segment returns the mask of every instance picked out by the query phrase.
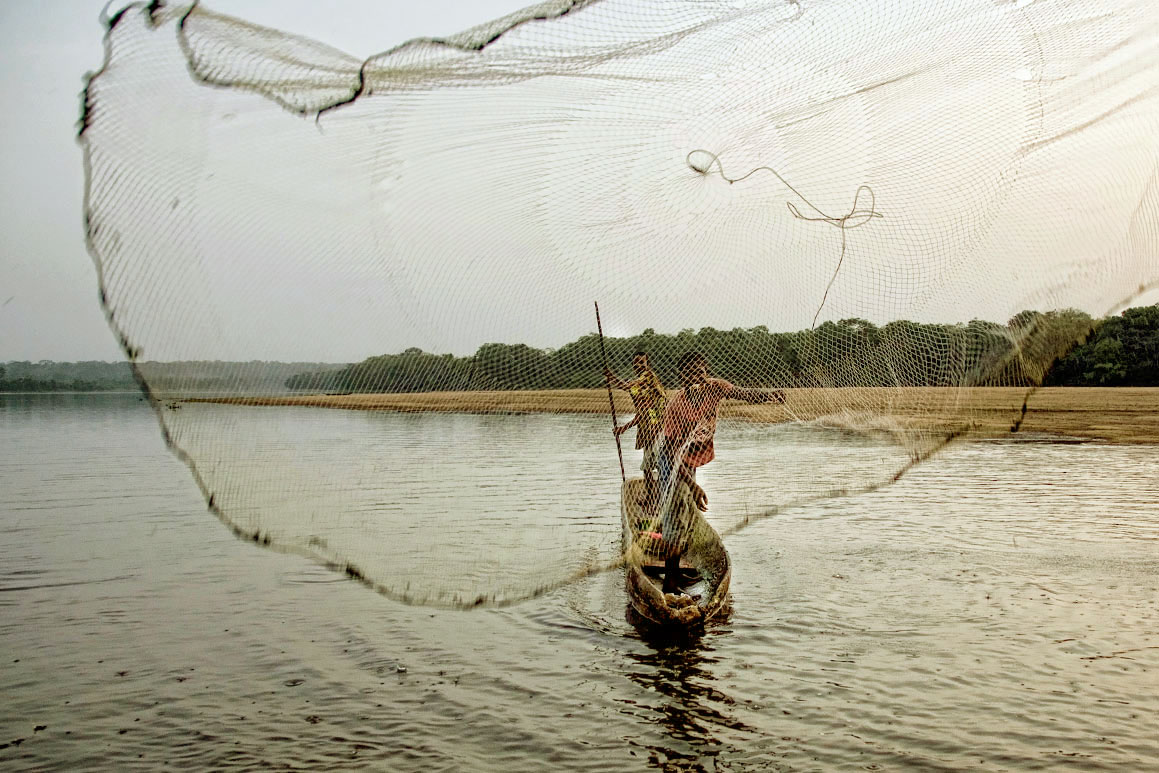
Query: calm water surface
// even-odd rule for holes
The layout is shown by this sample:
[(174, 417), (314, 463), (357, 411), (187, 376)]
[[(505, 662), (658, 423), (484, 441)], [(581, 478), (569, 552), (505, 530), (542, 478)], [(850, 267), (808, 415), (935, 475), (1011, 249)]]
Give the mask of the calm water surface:
[[(511, 609), (464, 613), (401, 606), (294, 556), (277, 554), (236, 539), (207, 511), (184, 466), (163, 448), (153, 415), (135, 395), (0, 397), (0, 765), (4, 770), (210, 768), (477, 770), (858, 770), (1156, 770), (1159, 758), (1159, 449), (998, 442), (959, 447), (882, 492), (794, 509), (732, 536), (734, 611), (728, 620), (692, 642), (647, 641), (625, 622), (622, 578), (604, 576)], [(542, 437), (553, 416), (508, 418), (519, 430)], [(349, 420), (345, 412), (304, 410), (317, 422)], [(426, 416), (428, 422), (496, 421), (494, 417)], [(729, 439), (732, 458), (745, 459), (744, 432)], [(376, 433), (406, 417), (376, 415)]]

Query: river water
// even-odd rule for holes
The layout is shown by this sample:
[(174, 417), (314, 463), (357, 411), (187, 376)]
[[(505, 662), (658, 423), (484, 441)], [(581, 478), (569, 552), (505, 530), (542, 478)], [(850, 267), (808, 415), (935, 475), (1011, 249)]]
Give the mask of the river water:
[[(793, 508), (731, 536), (734, 608), (726, 620), (690, 642), (646, 639), (624, 621), (622, 577), (605, 575), (508, 609), (458, 612), (403, 606), (294, 555), (275, 553), (237, 539), (209, 513), (185, 466), (164, 449), (153, 413), (136, 395), (0, 396), (0, 766), (6, 770), (291, 768), (317, 770), (875, 770), (1156, 770), (1159, 761), (1159, 448), (1090, 444), (986, 443), (958, 446), (881, 491)], [(525, 416), (518, 431), (542, 434), (553, 416)], [(346, 411), (308, 411), (315, 422), (346, 421)], [(496, 421), (496, 417), (431, 416), (429, 422)], [(386, 431), (406, 418), (380, 414), (375, 431)]]

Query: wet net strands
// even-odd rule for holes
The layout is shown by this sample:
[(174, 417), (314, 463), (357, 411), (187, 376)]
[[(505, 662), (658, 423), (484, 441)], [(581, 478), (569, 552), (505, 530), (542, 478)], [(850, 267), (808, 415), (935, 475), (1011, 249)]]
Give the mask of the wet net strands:
[[(215, 513), (241, 536), (329, 564), (402, 601), (453, 607), (510, 604), (620, 564), (618, 489), (605, 416), (553, 416), (534, 444), (507, 433), (502, 422), (434, 430), (418, 418), (404, 438), (376, 444), (347, 425), (363, 416), (303, 422), (303, 410), (247, 388), (271, 361), (364, 363), (346, 391), (470, 394), (463, 410), (509, 415), (522, 390), (602, 387), (590, 301), (600, 299), (612, 367), (627, 378), (630, 353), (665, 334), (666, 349), (650, 351), (670, 390), (680, 386), (673, 365), (697, 329), (712, 372), (739, 386), (791, 390), (784, 406), (723, 404), (708, 521), (726, 534), (794, 504), (885, 486), (947, 445), (998, 425), (1020, 429), (1029, 396), (1055, 360), (1090, 332), (1091, 322), (1159, 285), (1159, 27), (1151, 0), (651, 2), (553, 0), (447, 38), (417, 40), (362, 60), (316, 42), (218, 14), (198, 3), (134, 4), (107, 20), (106, 62), (86, 85), (81, 133), (87, 172), (85, 222), (108, 319), (147, 392), (179, 401), (179, 411), (156, 402), (165, 438), (189, 465)], [(245, 361), (212, 403), (180, 401), (205, 391), (195, 379), (163, 377), (150, 361)], [(473, 496), (509, 496), (511, 514), (503, 520), (466, 518)], [(557, 481), (569, 476), (592, 481), (592, 501), (559, 502)], [(1008, 387), (999, 406), (975, 398), (978, 387)], [(403, 473), (391, 460), (424, 459), (429, 474)], [(437, 475), (457, 480), (457, 496), (431, 484)], [(298, 385), (336, 383), (305, 373)], [(727, 444), (741, 435), (754, 454)], [(517, 463), (538, 473), (511, 477)]]

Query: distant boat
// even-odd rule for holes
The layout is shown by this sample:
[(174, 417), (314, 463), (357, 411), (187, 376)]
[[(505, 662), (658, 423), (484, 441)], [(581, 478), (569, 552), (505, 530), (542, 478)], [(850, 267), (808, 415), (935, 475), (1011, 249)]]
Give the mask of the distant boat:
[(693, 628), (723, 614), (728, 605), (731, 563), (721, 538), (691, 503), (686, 490), (676, 492), (676, 500), (683, 500), (686, 519), (692, 519), (686, 547), (681, 559), (677, 594), (664, 594), (662, 590), (664, 569), (663, 545), (655, 519), (647, 515), (640, 503), (645, 497), (645, 483), (642, 477), (628, 479), (622, 486), (622, 533), (627, 593), (632, 611), (651, 626)]

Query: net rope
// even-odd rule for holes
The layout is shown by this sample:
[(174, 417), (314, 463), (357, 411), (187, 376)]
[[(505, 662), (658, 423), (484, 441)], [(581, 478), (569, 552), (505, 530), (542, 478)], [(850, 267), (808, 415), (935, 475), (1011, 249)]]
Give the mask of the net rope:
[[(696, 470), (710, 501), (706, 521), (725, 536), (793, 506), (871, 491), (895, 480), (951, 443), (1017, 431), (1048, 369), (1103, 318), (1159, 284), (1159, 23), (1150, 0), (818, 0), (814, 2), (552, 0), (443, 39), (418, 39), (363, 60), (310, 40), (222, 15), (199, 3), (137, 3), (106, 19), (106, 62), (87, 82), (80, 135), (86, 166), (85, 226), (108, 320), (155, 408), (167, 442), (190, 467), (213, 512), (242, 538), (321, 561), (402, 602), (457, 608), (514, 604), (623, 564), (619, 470), (608, 429), (602, 342), (616, 378), (631, 380), (633, 353), (643, 350), (672, 402), (684, 382), (676, 361), (692, 349), (703, 353), (710, 375), (738, 389), (720, 404), (715, 459)], [(627, 391), (614, 396), (621, 424), (634, 413)], [(333, 364), (282, 378), (289, 362)], [(625, 466), (639, 466), (630, 431), (623, 435)], [(591, 301), (600, 301), (607, 341), (597, 336)]]

